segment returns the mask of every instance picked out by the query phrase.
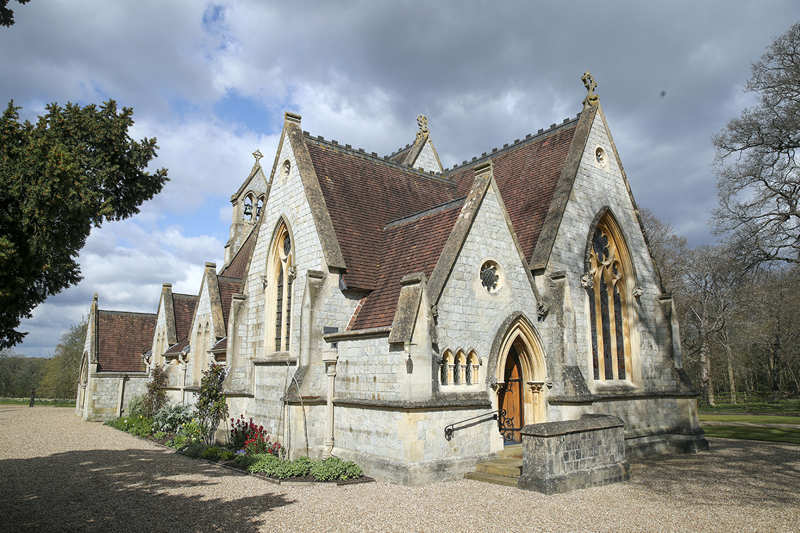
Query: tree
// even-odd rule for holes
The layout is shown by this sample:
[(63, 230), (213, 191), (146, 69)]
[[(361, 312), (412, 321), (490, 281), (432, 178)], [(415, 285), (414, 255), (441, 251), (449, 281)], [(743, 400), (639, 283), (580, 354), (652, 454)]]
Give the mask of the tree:
[(664, 289), (671, 293), (678, 293), (682, 292), (683, 280), (687, 266), (687, 258), (689, 254), (689, 250), (686, 238), (676, 235), (672, 226), (658, 219), (653, 212), (647, 209), (641, 209), (640, 214), (653, 258), (660, 275)]
[[(0, 0), (0, 26), (4, 26), (9, 27), (14, 24), (14, 12), (7, 7), (10, 0)], [(31, 0), (16, 0), (21, 5), (28, 3)]]
[(19, 121), (19, 108), (10, 103), (0, 119), (0, 208), (0, 348), (13, 346), (26, 335), (16, 330), (22, 318), (30, 317), (33, 308), (48, 297), (79, 281), (82, 277), (76, 259), (92, 227), (99, 227), (104, 221), (124, 219), (138, 212), (138, 207), (159, 192), (167, 180), (167, 172), (164, 168), (151, 173), (144, 170), (157, 151), (156, 138), (133, 141), (127, 131), (133, 125), (132, 108), (123, 108), (119, 113), (115, 101), (110, 100), (101, 106), (68, 104), (63, 108), (54, 103), (47, 106), (47, 112), (34, 123)]
[(752, 66), (752, 73), (745, 90), (758, 94), (758, 105), (743, 111), (740, 117), (732, 120), (714, 139), (717, 155), (719, 205), (714, 214), (716, 230), (728, 234), (739, 250), (747, 256), (748, 266), (777, 261), (800, 264), (800, 177), (796, 152), (800, 145), (800, 22), (774, 41), (760, 60)]
[(55, 349), (55, 355), (46, 362), (44, 372), (40, 384), (39, 395), (43, 397), (60, 398), (75, 398), (77, 391), (77, 386), (87, 329), (87, 320), (83, 319), (82, 321), (73, 325), (61, 338)]

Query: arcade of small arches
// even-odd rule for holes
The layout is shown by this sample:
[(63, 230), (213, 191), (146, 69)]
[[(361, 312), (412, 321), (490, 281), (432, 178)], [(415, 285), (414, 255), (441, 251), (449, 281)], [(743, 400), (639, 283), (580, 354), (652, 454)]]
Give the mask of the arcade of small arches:
[(247, 222), (253, 223), (259, 220), (263, 211), (265, 200), (265, 194), (257, 195), (253, 192), (249, 192), (244, 196), (242, 218)]
[(439, 375), (440, 385), (444, 386), (457, 385), (474, 385), (479, 383), (479, 374), (481, 362), (474, 349), (466, 353), (462, 350), (458, 350), (454, 353), (448, 349), (444, 353), (441, 359)]

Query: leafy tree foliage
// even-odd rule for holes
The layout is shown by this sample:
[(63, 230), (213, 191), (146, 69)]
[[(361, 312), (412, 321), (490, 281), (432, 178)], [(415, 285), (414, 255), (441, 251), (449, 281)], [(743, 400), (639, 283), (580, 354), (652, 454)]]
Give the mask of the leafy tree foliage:
[(224, 365), (213, 363), (203, 373), (199, 393), (196, 404), (196, 408), (207, 444), (213, 444), (214, 436), (221, 421), (228, 417), (228, 409), (224, 393), (224, 381), (227, 375), (226, 369)]
[(19, 108), (10, 103), (0, 118), (0, 217), (0, 348), (9, 347), (21, 341), (25, 333), (16, 330), (22, 318), (30, 317), (33, 308), (48, 297), (81, 280), (77, 257), (93, 226), (98, 228), (105, 220), (120, 220), (137, 213), (139, 205), (161, 191), (167, 179), (167, 170), (161, 169), (151, 173), (144, 170), (157, 151), (156, 138), (133, 141), (127, 133), (133, 123), (131, 107), (118, 110), (115, 101), (110, 100), (99, 107), (93, 105), (81, 106), (69, 103), (63, 107), (52, 103), (36, 123), (19, 121)]
[(725, 129), (713, 139), (717, 151), (719, 206), (715, 212), (715, 223), (719, 231), (728, 232), (739, 250), (745, 254), (748, 266), (777, 261), (800, 265), (800, 171), (796, 153), (800, 145), (800, 23), (796, 23), (771, 45), (761, 59), (752, 66), (752, 75), (746, 86), (746, 90), (758, 94), (758, 105), (744, 111), (739, 118), (730, 121)]
[(63, 334), (56, 348), (54, 357), (47, 360), (41, 381), (39, 394), (44, 397), (59, 398), (75, 398), (77, 391), (77, 386), (86, 335), (87, 323), (85, 319), (70, 328), (67, 332)]
[(166, 370), (160, 366), (156, 366), (151, 371), (150, 379), (147, 384), (147, 390), (144, 396), (144, 416), (149, 418), (152, 417), (167, 404), (167, 397), (165, 388), (167, 384), (168, 378)]
[(43, 358), (27, 357), (18, 356), (8, 351), (1, 351), (0, 356), (0, 397), (25, 398), (30, 396), (32, 389), (37, 389), (45, 368), (47, 360)]
[[(10, 0), (0, 0), (0, 26), (4, 26), (9, 27), (14, 24), (14, 11), (7, 7)], [(16, 0), (20, 5), (28, 3), (31, 0)]]

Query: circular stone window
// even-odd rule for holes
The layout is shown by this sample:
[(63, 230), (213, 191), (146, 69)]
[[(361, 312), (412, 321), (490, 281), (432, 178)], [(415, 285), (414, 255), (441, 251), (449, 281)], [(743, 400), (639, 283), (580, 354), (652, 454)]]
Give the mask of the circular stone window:
[(602, 147), (598, 147), (596, 150), (595, 154), (597, 162), (600, 166), (606, 166), (607, 160), (607, 156), (605, 151)]
[(499, 286), (500, 278), (500, 269), (496, 262), (492, 261), (485, 261), (481, 267), (480, 272), (481, 285), (490, 293), (496, 292)]

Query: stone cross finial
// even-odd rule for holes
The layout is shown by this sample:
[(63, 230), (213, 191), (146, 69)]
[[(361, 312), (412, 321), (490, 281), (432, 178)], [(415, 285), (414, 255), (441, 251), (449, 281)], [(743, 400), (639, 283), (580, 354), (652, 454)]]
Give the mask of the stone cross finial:
[(425, 134), (429, 134), (428, 123), (428, 118), (424, 114), (420, 114), (417, 118), (417, 122), (419, 130), (417, 134), (418, 137)]
[(257, 148), (257, 150), (252, 153), (252, 154), (256, 161), (256, 163), (259, 163), (260, 159), (264, 156), (263, 155)]
[(586, 71), (581, 78), (582, 81), (587, 91), (587, 94), (583, 102), (584, 107), (591, 106), (596, 106), (599, 102), (599, 96), (593, 91), (597, 88), (597, 84), (592, 75), (589, 71)]

